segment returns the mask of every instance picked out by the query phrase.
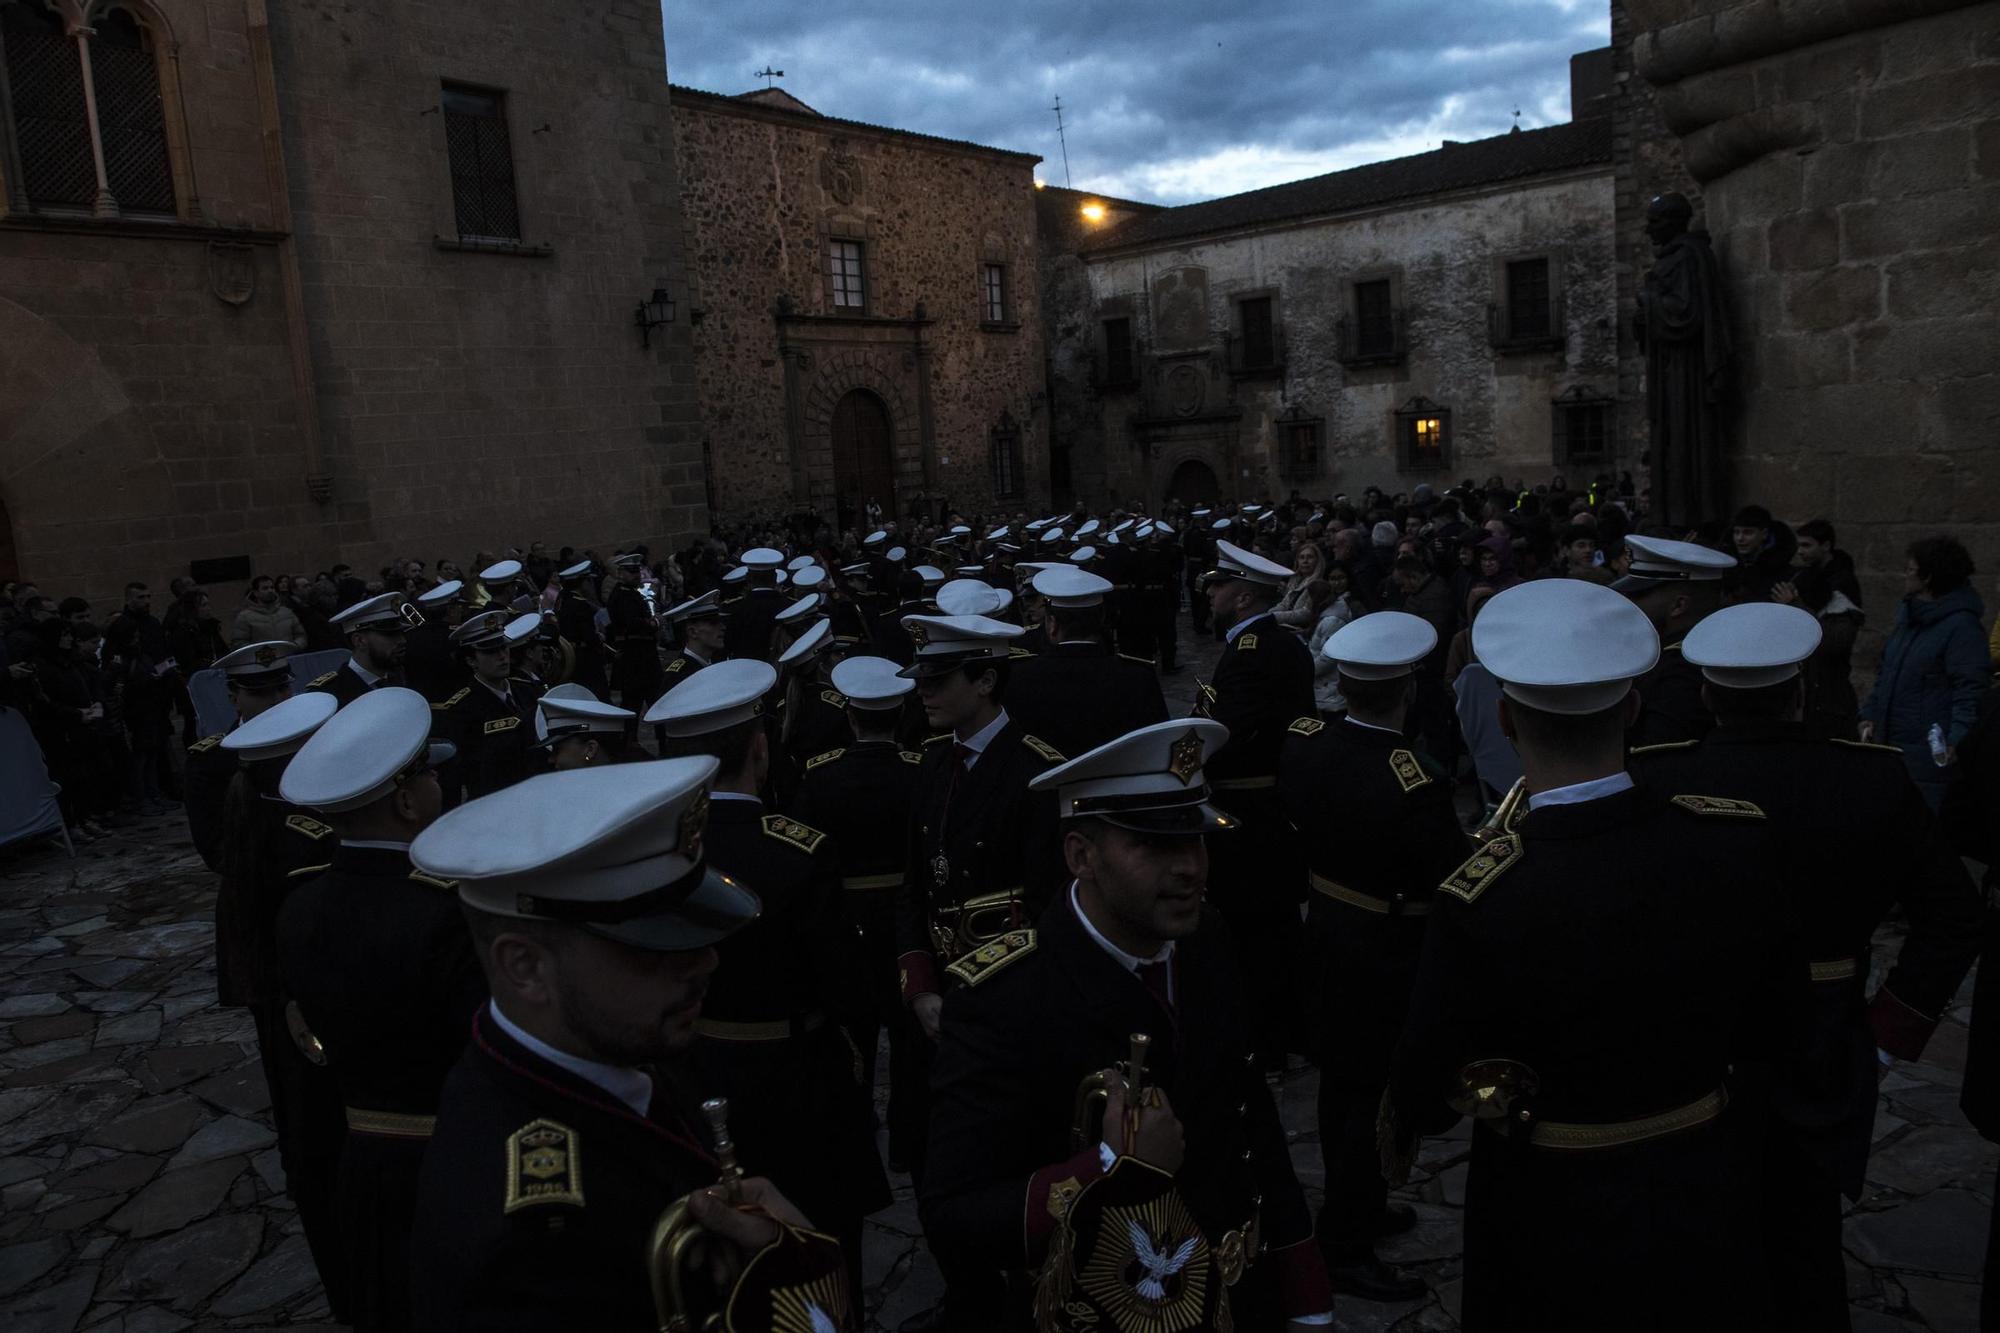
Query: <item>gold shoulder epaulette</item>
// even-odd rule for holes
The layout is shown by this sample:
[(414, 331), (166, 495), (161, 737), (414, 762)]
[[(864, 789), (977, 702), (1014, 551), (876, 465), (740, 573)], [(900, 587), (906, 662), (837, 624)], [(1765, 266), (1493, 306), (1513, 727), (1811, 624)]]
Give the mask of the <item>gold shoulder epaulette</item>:
[(665, 666), (665, 672), (670, 675), (679, 673), (686, 667), (686, 658), (677, 656)]
[(820, 695), (822, 702), (837, 708), (845, 708), (847, 702), (845, 696), (838, 690), (829, 688), (821, 690)]
[(946, 740), (951, 738), (952, 733), (941, 733), (936, 735), (930, 736), (925, 738), (922, 743), (926, 746), (932, 745)]
[(339, 667), (314, 679), (308, 683), (308, 688), (316, 688), (329, 682), (339, 673)]
[(580, 1172), (578, 1136), (573, 1129), (547, 1118), (537, 1118), (511, 1134), (506, 1143), (506, 1190), (503, 1212), (510, 1213), (526, 1207), (545, 1204), (584, 1205), (584, 1195)]
[(1021, 659), (1030, 658), (1036, 656), (1033, 652), (1027, 649), (1018, 647), (1010, 647), (1009, 654), (1010, 659)]
[(1452, 895), (1469, 904), (1474, 902), (1496, 877), (1522, 858), (1524, 851), (1520, 838), (1513, 836), (1501, 836), (1490, 840), (1471, 856), (1440, 885), (1441, 891)]
[(1289, 724), (1288, 731), (1301, 736), (1310, 736), (1316, 734), (1324, 728), (1324, 721), (1315, 717), (1300, 717)]
[(949, 965), (946, 970), (950, 976), (969, 986), (976, 986), (1006, 967), (1033, 952), (1036, 946), (1036, 931), (1029, 929), (1012, 931), (984, 945)]
[(1054, 747), (1032, 735), (1024, 734), (1023, 739), (1026, 746), (1046, 761), (1052, 763), (1066, 762), (1066, 757)]
[(331, 826), (304, 814), (292, 814), (286, 818), (286, 828), (316, 841), (324, 838), (334, 831)]
[(921, 752), (909, 750), (899, 750), (899, 756), (904, 762), (912, 764), (921, 764), (923, 757)]
[(1257, 649), (1258, 644), (1258, 636), (1254, 633), (1245, 633), (1236, 639), (1236, 648), (1244, 651)]
[(814, 852), (826, 838), (825, 834), (786, 816), (774, 814), (763, 817), (761, 821), (766, 834), (780, 841), (795, 846), (808, 853)]
[(1851, 748), (1888, 753), (1901, 756), (1903, 752), (1896, 746), (1873, 742), (1834, 737), (1829, 739), (1836, 744)]
[(805, 766), (808, 771), (839, 758), (844, 754), (845, 748), (841, 747), (823, 753), (807, 760)]
[(287, 879), (299, 879), (318, 874), (328, 869), (331, 863), (322, 864), (300, 867), (288, 872)]
[(1421, 762), (1412, 751), (1400, 748), (1390, 751), (1389, 766), (1400, 784), (1402, 792), (1406, 793), (1431, 783), (1433, 779), (1423, 767)]
[(1752, 801), (1700, 795), (1677, 795), (1672, 798), (1672, 804), (1698, 815), (1722, 816), (1760, 820), (1766, 819), (1765, 812)]
[(445, 711), (451, 709), (469, 695), (469, 687), (462, 687), (455, 693), (443, 701), (432, 705), (433, 711)]
[(1150, 668), (1156, 665), (1154, 659), (1125, 653), (1119, 653), (1118, 656), (1132, 661), (1142, 663)]
[(482, 734), (491, 734), (507, 732), (515, 729), (520, 725), (521, 719), (517, 716), (510, 716), (502, 718), (490, 720), (484, 723)]
[(1699, 738), (1679, 741), (1656, 743), (1633, 748), (1629, 753), (1634, 756), (1691, 748), (1700, 744)]
[(225, 733), (218, 733), (198, 740), (188, 747), (188, 753), (193, 754), (204, 753), (216, 748)]
[(436, 877), (418, 870), (412, 870), (408, 877), (412, 881), (420, 883), (446, 891), (454, 891), (457, 887), (456, 881)]

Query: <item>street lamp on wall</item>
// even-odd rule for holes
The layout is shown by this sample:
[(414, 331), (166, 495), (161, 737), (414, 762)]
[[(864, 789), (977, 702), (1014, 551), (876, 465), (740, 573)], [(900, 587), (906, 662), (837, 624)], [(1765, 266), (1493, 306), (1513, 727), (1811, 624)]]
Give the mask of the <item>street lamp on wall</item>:
[(639, 302), (635, 310), (635, 323), (642, 331), (642, 346), (650, 348), (650, 329), (672, 323), (677, 304), (663, 285), (655, 287), (650, 296)]

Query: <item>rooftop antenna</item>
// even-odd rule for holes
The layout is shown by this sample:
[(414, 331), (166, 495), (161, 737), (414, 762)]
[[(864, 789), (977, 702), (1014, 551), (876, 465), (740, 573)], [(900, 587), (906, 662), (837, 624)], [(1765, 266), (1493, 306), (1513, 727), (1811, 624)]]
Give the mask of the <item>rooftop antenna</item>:
[(785, 76), (785, 71), (773, 69), (768, 63), (765, 69), (756, 72), (756, 77), (766, 78), (767, 90), (774, 87), (774, 79)]
[(1072, 188), (1071, 182), (1069, 162), (1067, 155), (1066, 138), (1061, 101), (1059, 94), (1055, 101), (1053, 109), (1057, 117), (1059, 138), (1061, 144), (1065, 173), (1065, 188)]
[(1513, 118), (1514, 122), (1513, 129), (1515, 132), (1519, 132), (1520, 126), (1521, 111), (1517, 104), (1513, 112)]

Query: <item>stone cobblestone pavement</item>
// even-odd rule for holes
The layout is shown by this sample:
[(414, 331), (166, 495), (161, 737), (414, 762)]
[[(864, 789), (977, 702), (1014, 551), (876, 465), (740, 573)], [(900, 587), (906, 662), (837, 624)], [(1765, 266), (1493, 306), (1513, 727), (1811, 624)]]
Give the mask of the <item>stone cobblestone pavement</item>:
[[(179, 816), (161, 816), (80, 849), (74, 862), (50, 846), (0, 853), (0, 1328), (10, 1333), (171, 1333), (190, 1328), (333, 1327), (282, 1181), (249, 1015), (215, 1004), (212, 937), (214, 878), (195, 858)], [(1850, 1288), (1858, 1333), (1976, 1329), (1979, 1273), (1999, 1150), (1975, 1136), (1956, 1107), (1965, 1050), (1968, 985), (1921, 1064), (1899, 1066), (1885, 1079), (1868, 1190), (1844, 1223)], [(1390, 1306), (1343, 1299), (1337, 1327), (1355, 1332), (1455, 1329), (1468, 1131), (1425, 1143), (1415, 1179), (1400, 1194), (1417, 1208), (1419, 1227), (1384, 1247), (1385, 1257), (1421, 1272), (1432, 1290), (1424, 1300)], [(864, 1247), (872, 1326), (891, 1331), (929, 1311), (939, 1296), (937, 1273), (924, 1249), (906, 1177), (896, 1177), (896, 1202), (869, 1222)], [(1300, 1174), (1317, 1204), (1320, 1164), (1314, 1132), (1315, 1075), (1301, 1067), (1276, 1085)], [(1197, 674), (1187, 668), (1166, 679), (1176, 713), (1184, 711)], [(1887, 930), (1877, 956), (1893, 950), (1898, 937)]]

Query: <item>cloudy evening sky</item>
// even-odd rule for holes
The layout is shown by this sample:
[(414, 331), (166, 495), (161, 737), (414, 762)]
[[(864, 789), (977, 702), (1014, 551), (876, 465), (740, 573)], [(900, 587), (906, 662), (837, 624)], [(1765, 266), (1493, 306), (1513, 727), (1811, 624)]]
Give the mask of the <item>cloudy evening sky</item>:
[(1043, 179), (1063, 184), (1063, 162), (1051, 105), (1061, 95), (1076, 188), (1172, 204), (1213, 197), (1507, 131), (1517, 107), (1526, 128), (1568, 120), (1568, 56), (1609, 43), (1606, 0), (1155, 0), (945, 0), (664, 0), (668, 66), (673, 83), (735, 94), (764, 84), (752, 74), (768, 64), (786, 72), (779, 85), (825, 114), (1041, 154)]

